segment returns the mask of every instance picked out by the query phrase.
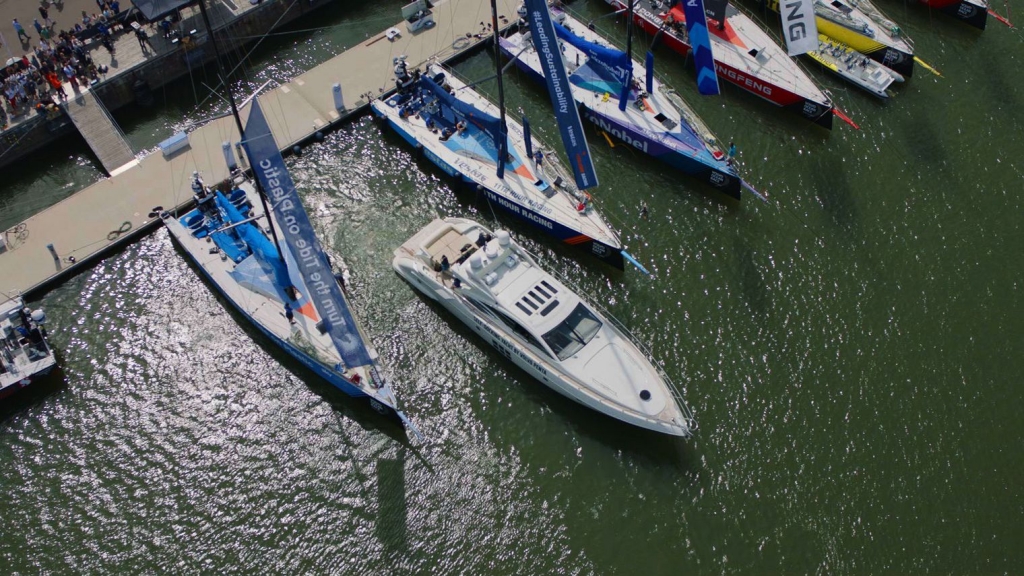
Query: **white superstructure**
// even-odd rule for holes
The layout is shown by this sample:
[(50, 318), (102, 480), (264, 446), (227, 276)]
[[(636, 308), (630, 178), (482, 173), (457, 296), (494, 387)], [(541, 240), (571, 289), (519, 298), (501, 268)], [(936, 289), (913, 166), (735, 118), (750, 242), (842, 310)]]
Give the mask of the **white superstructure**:
[(676, 436), (689, 436), (695, 425), (687, 408), (666, 377), (624, 332), (587, 302), (542, 268), (502, 230), (493, 234), (475, 221), (451, 218), (434, 220), (395, 251), (394, 269), (415, 288), (440, 303), (523, 370), (558, 392), (594, 410), (639, 427)]

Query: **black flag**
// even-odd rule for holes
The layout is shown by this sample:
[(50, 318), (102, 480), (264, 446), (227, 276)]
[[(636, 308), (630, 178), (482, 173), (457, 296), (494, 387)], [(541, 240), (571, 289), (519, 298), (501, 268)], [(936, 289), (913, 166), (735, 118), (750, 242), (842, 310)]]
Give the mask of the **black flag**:
[(726, 8), (728, 4), (728, 0), (704, 0), (705, 13), (708, 18), (718, 21), (720, 24), (724, 23)]

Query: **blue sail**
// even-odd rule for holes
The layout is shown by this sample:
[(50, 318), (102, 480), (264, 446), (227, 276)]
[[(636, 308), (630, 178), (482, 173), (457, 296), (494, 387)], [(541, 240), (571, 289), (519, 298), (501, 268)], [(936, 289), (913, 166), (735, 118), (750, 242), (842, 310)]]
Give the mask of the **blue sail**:
[(303, 281), (305, 294), (313, 303), (321, 319), (324, 331), (328, 333), (344, 364), (349, 367), (371, 365), (371, 360), (342, 294), (285, 165), (257, 99), (253, 102), (243, 138), (243, 143), (253, 169), (270, 201), (281, 238), (294, 257), (297, 270)]
[(502, 133), (500, 119), (490, 115), (465, 102), (460, 100), (446, 90), (432, 78), (421, 77), (417, 85), (437, 98), (440, 106), (446, 107), (468, 122), (472, 123), (488, 134), (495, 143), (496, 148), (500, 146)]
[(703, 95), (716, 95), (720, 94), (707, 24), (707, 18), (703, 0), (682, 0), (687, 32), (691, 44), (698, 77), (697, 76), (698, 91)]
[(553, 108), (577, 188), (584, 190), (598, 185), (597, 177), (576, 104), (572, 95), (569, 79), (564, 67), (554, 25), (551, 20), (546, 0), (526, 0), (527, 15), (533, 40), (540, 58)]
[(633, 79), (632, 60), (629, 55), (625, 52), (589, 41), (576, 35), (563, 26), (555, 24), (557, 35), (588, 55), (587, 68), (592, 70), (602, 79), (616, 83), (619, 87), (618, 93), (619, 107), (621, 111), (625, 110)]
[[(274, 244), (251, 223), (247, 223), (236, 226), (231, 229), (248, 247), (262, 267), (272, 273), (275, 280), (280, 289), (287, 288), (291, 283), (283, 261)], [(230, 224), (238, 224), (244, 222), (246, 219), (221, 191), (216, 191), (215, 201)]]

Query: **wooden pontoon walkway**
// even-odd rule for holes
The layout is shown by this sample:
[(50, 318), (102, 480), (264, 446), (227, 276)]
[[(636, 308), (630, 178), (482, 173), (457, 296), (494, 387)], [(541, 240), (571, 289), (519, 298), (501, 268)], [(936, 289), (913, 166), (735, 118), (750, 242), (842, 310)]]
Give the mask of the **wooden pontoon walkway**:
[(138, 164), (136, 158), (124, 135), (102, 103), (93, 92), (87, 90), (76, 93), (62, 105), (89, 146), (97, 156), (107, 173), (112, 177)]
[[(229, 177), (221, 143), (240, 140), (233, 119), (225, 116), (189, 133), (189, 147), (167, 158), (158, 152), (141, 159), (138, 164), (79, 192), (4, 232), (8, 250), (0, 255), (0, 303), (17, 293), (28, 294), (82, 268), (108, 251), (127, 242), (160, 224), (155, 207), (171, 209), (191, 203), (191, 172), (200, 171), (206, 183), (214, 183)], [(480, 22), (491, 22), (489, 2), (444, 2), (433, 9), (436, 26), (409, 34), (403, 21), (395, 25), (402, 35), (391, 42), (383, 32), (259, 97), (277, 141), (285, 150), (359, 111), (368, 104), (366, 94), (376, 96), (392, 87), (393, 57), (405, 54), (411, 69), (433, 58), (448, 62), (490, 39)], [(515, 22), (518, 0), (498, 0), (501, 27)], [(344, 107), (336, 110), (332, 85), (341, 84)], [(243, 122), (248, 113), (248, 106), (242, 110)]]

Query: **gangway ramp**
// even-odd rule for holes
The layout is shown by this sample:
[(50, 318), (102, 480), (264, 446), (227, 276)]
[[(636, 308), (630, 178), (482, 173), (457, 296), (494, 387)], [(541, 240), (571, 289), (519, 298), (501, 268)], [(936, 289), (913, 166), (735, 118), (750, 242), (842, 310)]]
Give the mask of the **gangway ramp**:
[(85, 90), (77, 94), (63, 104), (65, 110), (90, 147), (99, 159), (108, 175), (114, 176), (121, 172), (138, 164), (137, 160), (123, 133), (101, 101), (90, 91)]

